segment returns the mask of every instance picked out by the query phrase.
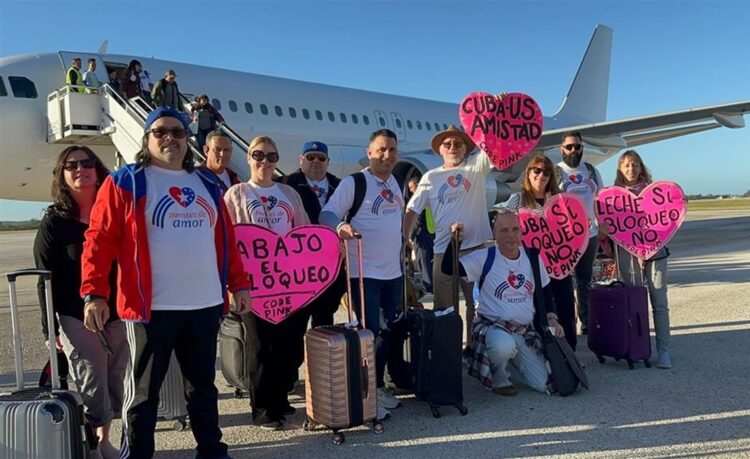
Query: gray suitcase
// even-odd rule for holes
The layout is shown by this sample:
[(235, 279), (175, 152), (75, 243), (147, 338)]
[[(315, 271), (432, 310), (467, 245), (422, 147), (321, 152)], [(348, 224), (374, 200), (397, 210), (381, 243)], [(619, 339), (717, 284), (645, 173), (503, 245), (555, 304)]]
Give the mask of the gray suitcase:
[(173, 426), (174, 430), (181, 431), (189, 428), (189, 419), (187, 413), (184, 384), (181, 370), (178, 362), (173, 352), (170, 361), (170, 365), (160, 390), (157, 416), (164, 419), (174, 421)]
[(82, 397), (77, 392), (60, 389), (59, 372), (56, 353), (54, 346), (50, 350), (51, 374), (51, 388), (24, 388), (19, 322), (15, 283), (17, 277), (34, 275), (44, 277), (48, 324), (54, 324), (51, 289), (51, 271), (30, 269), (8, 273), (9, 290), (16, 376), (16, 388), (13, 392), (0, 394), (0, 457), (6, 459), (49, 458), (91, 458), (91, 448), (96, 448), (96, 436), (84, 417)]

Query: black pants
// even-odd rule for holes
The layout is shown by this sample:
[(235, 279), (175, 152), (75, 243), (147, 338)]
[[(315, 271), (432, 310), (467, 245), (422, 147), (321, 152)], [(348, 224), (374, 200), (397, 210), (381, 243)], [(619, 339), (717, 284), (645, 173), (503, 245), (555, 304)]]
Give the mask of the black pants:
[(563, 279), (550, 279), (550, 285), (553, 297), (557, 310), (559, 324), (563, 327), (565, 333), (565, 337), (572, 349), (575, 350), (577, 343), (576, 317), (575, 310), (575, 302), (572, 277), (568, 276)]
[(588, 246), (575, 268), (575, 285), (578, 304), (578, 317), (581, 322), (583, 328), (588, 328), (588, 315), (589, 301), (593, 271), (593, 265), (599, 245), (597, 236), (593, 236), (589, 240)]
[(180, 365), (184, 379), (187, 410), (190, 417), (192, 431), (197, 443), (197, 451), (204, 458), (218, 457), (226, 454), (228, 446), (220, 441), (222, 436), (218, 420), (218, 392), (214, 383), (217, 336), (223, 305), (188, 311), (153, 311), (149, 323), (126, 322), (127, 336), (133, 360), (125, 380), (125, 417), (122, 448), (125, 457), (136, 458), (151, 458), (154, 453), (154, 433), (156, 425), (160, 389), (169, 365), (173, 350)]
[(341, 299), (346, 291), (347, 276), (346, 271), (342, 266), (336, 279), (322, 294), (303, 309), (300, 313), (307, 311), (308, 316), (312, 316), (312, 328), (321, 326), (334, 324), (334, 316), (339, 307)]

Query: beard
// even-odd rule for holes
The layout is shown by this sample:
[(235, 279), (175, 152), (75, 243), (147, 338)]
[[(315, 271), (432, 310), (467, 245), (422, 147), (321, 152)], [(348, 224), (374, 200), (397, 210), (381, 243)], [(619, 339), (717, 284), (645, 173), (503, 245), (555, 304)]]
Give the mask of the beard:
[(580, 164), (580, 163), (582, 159), (583, 152), (571, 155), (563, 155), (562, 159), (564, 163), (568, 166), (572, 168), (577, 168)]

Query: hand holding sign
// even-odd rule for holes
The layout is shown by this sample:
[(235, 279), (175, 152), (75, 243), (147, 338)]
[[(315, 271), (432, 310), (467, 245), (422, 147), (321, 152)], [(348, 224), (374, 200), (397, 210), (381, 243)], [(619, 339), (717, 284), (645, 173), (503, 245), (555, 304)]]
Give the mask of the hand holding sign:
[(522, 230), (522, 241), (525, 246), (539, 249), (547, 272), (550, 277), (556, 279), (562, 279), (570, 274), (586, 250), (589, 239), (588, 233), (589, 225), (585, 207), (579, 197), (569, 193), (563, 193), (552, 196), (541, 210), (519, 209), (519, 219)]
[(341, 255), (339, 249), (340, 240), (334, 231), (328, 227), (313, 225), (297, 227), (285, 235), (280, 235), (262, 226), (243, 224), (239, 224), (234, 227), (238, 247), (244, 267), (250, 278), (251, 310), (260, 318), (274, 324), (280, 323), (293, 313), (304, 307), (321, 294), (337, 278), (341, 263)]
[(503, 94), (502, 99), (488, 93), (477, 92), (466, 95), (459, 107), (459, 118), (464, 129), (476, 144), (480, 148), (487, 154), (493, 164), (500, 170), (506, 169), (525, 156), (539, 143), (543, 130), (543, 116), (540, 108), (530, 96), (520, 93)]
[(636, 257), (646, 259), (653, 257), (674, 235), (684, 220), (686, 212), (686, 201), (682, 189), (675, 182), (662, 181), (649, 184), (638, 196), (623, 187), (604, 188), (597, 193), (595, 205), (595, 209), (600, 225), (606, 226), (610, 236), (617, 244)]

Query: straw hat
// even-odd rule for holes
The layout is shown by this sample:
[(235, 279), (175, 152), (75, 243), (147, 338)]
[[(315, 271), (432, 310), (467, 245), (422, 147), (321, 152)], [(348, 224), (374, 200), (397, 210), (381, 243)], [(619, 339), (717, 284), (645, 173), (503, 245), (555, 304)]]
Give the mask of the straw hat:
[(466, 153), (470, 152), (476, 147), (470, 136), (453, 125), (449, 125), (447, 129), (438, 133), (432, 138), (431, 143), (432, 150), (436, 153), (440, 155), (440, 146), (445, 138), (450, 137), (457, 137), (464, 141), (467, 147)]

